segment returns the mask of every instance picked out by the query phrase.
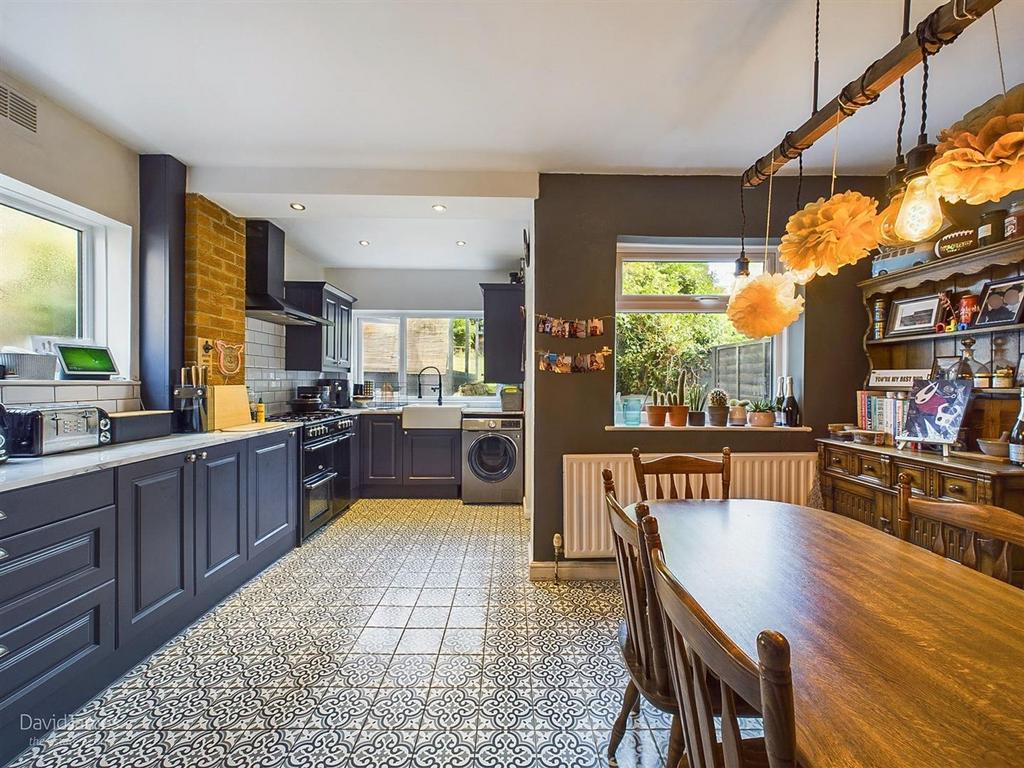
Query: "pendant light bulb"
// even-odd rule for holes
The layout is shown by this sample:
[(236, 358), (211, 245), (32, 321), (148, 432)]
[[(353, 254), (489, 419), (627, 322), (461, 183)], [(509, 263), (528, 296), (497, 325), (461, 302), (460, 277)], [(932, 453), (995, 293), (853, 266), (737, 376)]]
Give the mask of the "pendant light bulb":
[(942, 228), (943, 216), (938, 193), (933, 182), (927, 175), (922, 175), (909, 180), (895, 223), (894, 232), (897, 237), (907, 242), (916, 243), (930, 238)]

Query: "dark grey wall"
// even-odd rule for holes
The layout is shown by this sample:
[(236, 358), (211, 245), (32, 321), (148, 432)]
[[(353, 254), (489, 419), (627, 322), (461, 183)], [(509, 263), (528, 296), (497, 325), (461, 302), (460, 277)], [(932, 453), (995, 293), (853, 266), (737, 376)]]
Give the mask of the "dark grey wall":
[[(563, 526), (561, 457), (569, 453), (627, 453), (636, 445), (644, 452), (715, 451), (726, 445), (737, 451), (813, 451), (813, 438), (824, 434), (828, 422), (852, 419), (855, 412), (854, 392), (862, 385), (868, 367), (860, 344), (868, 321), (856, 284), (871, 273), (866, 260), (833, 277), (817, 278), (807, 286), (805, 314), (792, 338), (791, 365), (806, 424), (814, 427), (814, 433), (670, 433), (604, 432), (604, 427), (612, 422), (614, 370), (586, 375), (536, 374), (535, 435), (534, 559), (544, 561), (553, 559), (552, 535)], [(614, 314), (614, 288), (617, 236), (738, 237), (740, 228), (738, 178), (715, 176), (678, 177), (544, 174), (540, 180), (540, 195), (535, 205), (536, 312), (565, 317), (588, 317)], [(775, 180), (771, 236), (780, 237), (795, 206), (796, 179), (789, 177)], [(749, 235), (764, 237), (767, 184), (745, 193)], [(881, 179), (858, 177), (842, 179), (836, 189), (855, 189), (878, 196), (881, 192)], [(829, 193), (829, 179), (825, 177), (804, 178), (803, 202)], [(614, 324), (606, 325), (607, 343), (614, 348)]]

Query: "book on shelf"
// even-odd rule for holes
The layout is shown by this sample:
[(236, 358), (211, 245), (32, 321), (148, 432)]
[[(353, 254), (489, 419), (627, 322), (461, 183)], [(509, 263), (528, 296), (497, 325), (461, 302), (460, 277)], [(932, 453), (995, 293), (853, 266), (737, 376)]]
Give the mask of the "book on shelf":
[(896, 437), (902, 430), (909, 407), (910, 401), (905, 398), (897, 398), (894, 393), (890, 393), (867, 390), (862, 390), (857, 392), (857, 424), (859, 428), (878, 431), (885, 433), (885, 445), (895, 445)]

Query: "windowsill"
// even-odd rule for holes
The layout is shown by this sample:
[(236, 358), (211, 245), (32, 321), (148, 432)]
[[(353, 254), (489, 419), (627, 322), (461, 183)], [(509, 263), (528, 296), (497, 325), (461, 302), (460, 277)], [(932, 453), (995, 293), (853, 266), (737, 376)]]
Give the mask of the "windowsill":
[(0, 379), (0, 386), (94, 386), (137, 385), (141, 383), (138, 379), (40, 379), (23, 379), (16, 377)]
[(805, 433), (814, 431), (809, 426), (791, 427), (755, 427), (747, 425), (741, 426), (686, 426), (682, 427), (668, 426), (652, 426), (645, 424), (639, 425), (608, 425), (604, 426), (604, 431), (627, 431), (631, 432), (642, 431), (689, 432), (776, 432)]

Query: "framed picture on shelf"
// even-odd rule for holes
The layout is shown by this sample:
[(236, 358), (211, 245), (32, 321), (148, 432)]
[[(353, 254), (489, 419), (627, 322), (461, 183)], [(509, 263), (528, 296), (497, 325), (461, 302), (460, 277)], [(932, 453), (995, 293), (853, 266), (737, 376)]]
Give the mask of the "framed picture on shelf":
[(1021, 319), (1022, 305), (1022, 297), (1024, 297), (1024, 277), (1015, 277), (987, 283), (982, 292), (980, 304), (980, 310), (974, 322), (974, 327), (985, 327), (1019, 323)]
[(1024, 387), (1024, 353), (1019, 358), (1013, 382), (1015, 387)]
[(937, 320), (940, 304), (940, 296), (936, 294), (928, 296), (894, 300), (890, 306), (889, 313), (889, 325), (887, 336), (929, 333), (934, 331)]
[(937, 356), (933, 360), (929, 377), (930, 380), (948, 380), (958, 378), (959, 370), (962, 357), (958, 356)]

